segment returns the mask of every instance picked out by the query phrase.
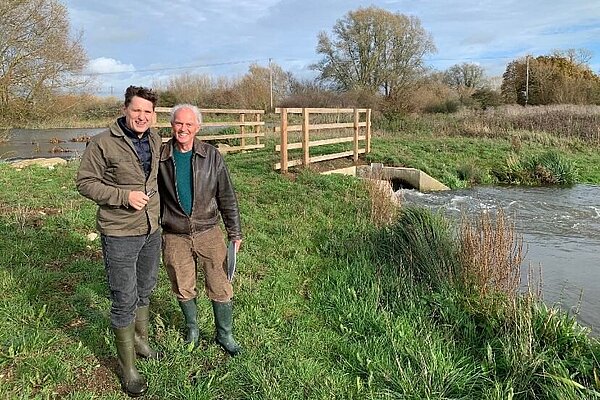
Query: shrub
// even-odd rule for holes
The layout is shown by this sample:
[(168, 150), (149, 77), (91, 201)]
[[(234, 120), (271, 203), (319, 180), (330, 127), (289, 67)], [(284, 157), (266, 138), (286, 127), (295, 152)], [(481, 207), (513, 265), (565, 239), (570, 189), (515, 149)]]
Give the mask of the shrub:
[(381, 114), (374, 114), (372, 121), (372, 127), (375, 129), (384, 131), (389, 132), (399, 132), (404, 130), (407, 126), (407, 122), (404, 114), (399, 112), (388, 112)]
[(438, 113), (449, 114), (454, 113), (458, 111), (460, 107), (460, 102), (452, 99), (448, 99), (441, 102), (433, 104), (427, 107), (424, 111), (428, 113)]
[(520, 157), (513, 155), (506, 159), (506, 163), (501, 170), (494, 172), (498, 180), (503, 183), (513, 184), (536, 185), (571, 185), (576, 183), (578, 176), (575, 164), (566, 159), (554, 151), (549, 151), (540, 155), (532, 155)]
[(458, 176), (461, 180), (465, 181), (470, 185), (480, 184), (484, 182), (486, 178), (487, 172), (483, 170), (479, 167), (473, 162), (468, 162), (462, 164), (458, 166), (457, 171)]
[(577, 179), (577, 173), (574, 164), (557, 153), (553, 151), (549, 151), (537, 157), (532, 157), (525, 162), (525, 167), (531, 175), (533, 180), (542, 184), (571, 185), (575, 183)]

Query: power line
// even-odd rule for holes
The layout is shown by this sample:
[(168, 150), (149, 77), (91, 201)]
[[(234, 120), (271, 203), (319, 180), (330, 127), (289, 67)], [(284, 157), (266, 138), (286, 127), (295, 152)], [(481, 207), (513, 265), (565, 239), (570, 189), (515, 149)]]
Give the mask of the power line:
[(74, 75), (81, 76), (100, 76), (121, 74), (128, 73), (156, 72), (175, 70), (191, 69), (200, 68), (204, 68), (227, 65), (243, 64), (254, 63), (262, 61), (271, 60), (269, 59), (256, 59), (252, 60), (234, 61), (217, 63), (192, 65), (186, 66), (172, 67), (150, 68), (137, 70), (112, 72), (81, 73)]

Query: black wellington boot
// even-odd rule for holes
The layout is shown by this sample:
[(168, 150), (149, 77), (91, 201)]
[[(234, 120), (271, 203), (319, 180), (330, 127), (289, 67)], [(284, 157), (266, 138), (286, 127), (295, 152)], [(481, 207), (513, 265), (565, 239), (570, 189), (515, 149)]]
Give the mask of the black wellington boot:
[(135, 327), (134, 344), (136, 354), (143, 358), (158, 360), (160, 356), (158, 352), (151, 348), (148, 342), (149, 309), (149, 306), (144, 306), (136, 309)]
[(198, 344), (199, 340), (199, 329), (197, 323), (197, 311), (196, 298), (186, 301), (179, 301), (179, 304), (183, 313), (186, 325), (186, 338), (185, 343), (188, 345), (193, 342), (195, 348)]
[(134, 346), (135, 323), (133, 323), (124, 328), (113, 328), (115, 336), (115, 342), (117, 350), (118, 362), (120, 369), (121, 386), (123, 391), (131, 397), (138, 397), (144, 395), (148, 388), (146, 380), (140, 375), (135, 366), (136, 356)]
[(232, 307), (232, 302), (222, 302), (212, 301), (216, 330), (216, 342), (228, 353), (233, 357), (241, 353), (241, 347), (236, 342), (232, 333), (233, 326)]

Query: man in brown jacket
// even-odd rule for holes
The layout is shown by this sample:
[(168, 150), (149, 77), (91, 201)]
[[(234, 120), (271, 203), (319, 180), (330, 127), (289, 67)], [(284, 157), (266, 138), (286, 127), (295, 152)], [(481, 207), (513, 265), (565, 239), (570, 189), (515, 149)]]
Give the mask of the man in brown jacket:
[(187, 331), (186, 342), (198, 345), (199, 336), (196, 300), (198, 293), (196, 283), (199, 266), (204, 271), (204, 288), (212, 303), (216, 332), (216, 342), (231, 355), (237, 355), (241, 349), (234, 339), (232, 332), (232, 285), (227, 273), (227, 248), (218, 222), (222, 218), (233, 253), (237, 252), (242, 240), (239, 209), (233, 185), (223, 158), (216, 148), (199, 140), (196, 136), (200, 129), (201, 115), (197, 107), (187, 104), (174, 106), (171, 112), (171, 122), (173, 138), (164, 145), (161, 151), (159, 173), (159, 188), (161, 196), (161, 222), (163, 230), (163, 261), (186, 321)]
[(146, 358), (157, 358), (157, 353), (148, 345), (148, 327), (150, 294), (156, 286), (161, 244), (161, 230), (159, 224), (160, 205), (157, 185), (158, 159), (161, 143), (160, 136), (149, 129), (155, 117), (154, 109), (158, 98), (152, 90), (141, 87), (131, 86), (126, 89), (123, 111), (124, 116), (119, 118), (104, 132), (98, 134), (91, 139), (82, 157), (76, 180), (77, 189), (81, 194), (97, 203), (97, 228), (100, 233), (106, 273), (112, 302), (110, 316), (111, 325), (114, 331), (123, 390), (132, 397), (142, 396), (147, 390), (147, 383), (135, 367), (136, 354)]

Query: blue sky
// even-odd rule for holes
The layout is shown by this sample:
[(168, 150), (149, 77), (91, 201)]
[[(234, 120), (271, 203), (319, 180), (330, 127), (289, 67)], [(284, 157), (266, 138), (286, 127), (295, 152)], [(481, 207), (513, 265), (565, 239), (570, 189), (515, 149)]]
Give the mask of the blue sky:
[(418, 17), (424, 29), (430, 33), (437, 48), (437, 53), (427, 57), (427, 64), (436, 69), (443, 70), (455, 64), (466, 62), (482, 65), (488, 77), (501, 76), (510, 61), (529, 54), (535, 56), (549, 54), (555, 50), (586, 49), (592, 52), (590, 66), (594, 72), (600, 73), (600, 1), (593, 0), (380, 0), (367, 2), (351, 0), (134, 0), (120, 1), (60, 0), (68, 9), (72, 30), (83, 31), (83, 43), (90, 61), (87, 71), (95, 74), (99, 94), (120, 96), (129, 84), (152, 86), (156, 82), (166, 81), (172, 76), (184, 73), (205, 74), (214, 77), (238, 77), (244, 75), (252, 63), (267, 66), (270, 60), (301, 78), (312, 78), (316, 74), (308, 67), (319, 60), (316, 50), (318, 32), (324, 31), (330, 34), (334, 24), (348, 12), (362, 7), (375, 6), (389, 11)]

